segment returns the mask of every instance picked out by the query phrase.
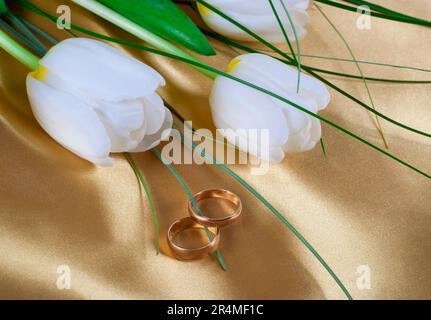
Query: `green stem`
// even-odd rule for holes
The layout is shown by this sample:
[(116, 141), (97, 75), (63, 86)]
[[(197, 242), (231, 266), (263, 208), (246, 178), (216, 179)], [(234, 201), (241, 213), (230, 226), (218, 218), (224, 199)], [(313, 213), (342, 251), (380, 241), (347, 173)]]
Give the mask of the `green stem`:
[(36, 71), (39, 67), (39, 61), (40, 59), (29, 51), (19, 44), (2, 30), (0, 28), (0, 47), (2, 48), (11, 55), (19, 61), (29, 68)]
[[(143, 28), (137, 24), (129, 20), (116, 12), (94, 0), (71, 0), (75, 3), (90, 11), (126, 31), (151, 45), (167, 53), (174, 54), (183, 58), (197, 62), (202, 63), (201, 61), (162, 38)], [(196, 68), (210, 78), (215, 79), (217, 75), (207, 70)]]

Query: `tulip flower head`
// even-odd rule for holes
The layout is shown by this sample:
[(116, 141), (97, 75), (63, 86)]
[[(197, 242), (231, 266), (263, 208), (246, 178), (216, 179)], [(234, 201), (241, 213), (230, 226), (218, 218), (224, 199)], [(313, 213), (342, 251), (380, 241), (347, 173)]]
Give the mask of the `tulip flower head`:
[(156, 92), (157, 88), (166, 84), (162, 76), (149, 66), (106, 44), (92, 39), (72, 38), (61, 42), (50, 50), (40, 61), (40, 66), (38, 70), (29, 74), (27, 78), (27, 91), (33, 112), (38, 122), (48, 134), (66, 148), (77, 155), (97, 165), (108, 166), (114, 162), (110, 156), (110, 152), (143, 152), (156, 146), (168, 134), (172, 124), (172, 115)]
[[(274, 163), (282, 161), (286, 153), (307, 151), (315, 147), (321, 136), (321, 125), (319, 120), (288, 104), (245, 85), (225, 77), (219, 76), (215, 81), (210, 98), (213, 120), (216, 126), (225, 136), (228, 141), (242, 150), (260, 158)], [(329, 105), (330, 95), (323, 83), (308, 75), (302, 73), (299, 92), (297, 90), (297, 70), (271, 57), (261, 54), (245, 54), (234, 59), (228, 67), (228, 73), (232, 75), (275, 93), (315, 113)], [(253, 130), (266, 130), (270, 139), (266, 141), (257, 139), (251, 135), (244, 135), (243, 132)]]
[[(268, 0), (206, 0), (207, 3), (213, 6), (234, 20), (260, 36), (266, 40), (273, 43), (280, 43), (285, 41), (285, 38)], [(274, 0), (273, 3), (276, 10), (291, 42), (295, 41), (293, 29), (285, 10), (289, 13), (296, 31), (298, 39), (302, 39), (306, 34), (305, 26), (309, 21), (307, 10), (309, 6), (309, 0)], [(207, 26), (218, 33), (235, 40), (256, 41), (256, 40), (239, 28), (216, 13), (201, 4), (198, 4), (199, 11)]]

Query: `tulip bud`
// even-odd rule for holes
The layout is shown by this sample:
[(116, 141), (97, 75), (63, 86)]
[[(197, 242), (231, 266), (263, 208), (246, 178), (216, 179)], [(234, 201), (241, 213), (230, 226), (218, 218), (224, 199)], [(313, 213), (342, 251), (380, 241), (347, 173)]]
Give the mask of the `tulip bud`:
[[(260, 36), (266, 40), (273, 43), (280, 43), (285, 41), (285, 38), (268, 0), (206, 0), (207, 3), (213, 6), (234, 20)], [(282, 1), (291, 18), (299, 40), (306, 36), (306, 30), (304, 27), (309, 21), (307, 10), (309, 6), (309, 0), (273, 0), (273, 3), (276, 10), (291, 42), (295, 41), (292, 25), (280, 1)], [(236, 26), (208, 8), (201, 4), (198, 4), (199, 11), (207, 26), (218, 33), (235, 40), (256, 41), (256, 40)]]
[[(215, 81), (210, 98), (213, 120), (216, 126), (225, 136), (228, 141), (242, 150), (269, 162), (281, 162), (287, 152), (301, 152), (313, 149), (321, 137), (321, 125), (319, 120), (290, 105), (257, 90), (220, 75)], [(228, 73), (235, 77), (242, 79), (279, 95), (315, 113), (329, 105), (330, 95), (327, 89), (321, 82), (306, 74), (301, 74), (299, 93), (297, 89), (297, 70), (271, 57), (261, 54), (245, 54), (234, 59), (229, 66)], [(263, 141), (243, 133), (252, 130), (267, 130), (270, 141)]]
[(93, 163), (106, 166), (113, 164), (113, 159), (109, 156), (111, 152), (140, 152), (153, 148), (168, 134), (172, 124), (172, 115), (165, 107), (162, 100), (156, 92), (157, 88), (165, 84), (163, 77), (149, 66), (104, 43), (92, 39), (75, 38), (63, 41), (51, 49), (40, 61), (40, 66), (38, 70), (29, 74), (27, 78), (27, 91), (34, 115), (44, 130), (53, 138), (66, 148), (77, 155)]

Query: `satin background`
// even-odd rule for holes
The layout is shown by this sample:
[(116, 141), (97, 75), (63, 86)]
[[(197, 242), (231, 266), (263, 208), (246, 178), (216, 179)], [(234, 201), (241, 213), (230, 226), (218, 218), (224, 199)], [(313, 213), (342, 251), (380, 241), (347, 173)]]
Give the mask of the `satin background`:
[[(228, 188), (243, 199), (244, 209), (242, 222), (222, 230), (221, 252), (229, 266), (229, 271), (222, 271), (216, 260), (210, 257), (195, 262), (180, 262), (173, 258), (167, 246), (166, 231), (173, 221), (186, 215), (187, 196), (170, 172), (151, 153), (137, 154), (135, 159), (149, 182), (159, 215), (161, 253), (156, 255), (154, 243), (155, 232), (149, 204), (131, 168), (122, 155), (116, 155), (117, 163), (111, 168), (96, 167), (70, 153), (55, 142), (39, 127), (32, 114), (26, 97), (25, 80), (28, 70), (4, 52), (0, 52), (0, 299), (333, 299), (346, 299), (341, 290), (314, 257), (272, 213), (229, 176), (212, 166), (184, 165), (176, 166), (193, 192), (212, 187)], [(260, 192), (303, 233), (341, 278), (355, 299), (431, 299), (431, 185), (429, 180), (324, 124), (322, 131), (329, 159), (325, 162), (320, 147), (302, 154), (288, 155), (282, 164), (272, 166), (265, 176), (253, 176), (245, 165), (231, 167)], [(356, 30), (356, 14), (321, 6), (349, 41), (358, 59), (409, 65), (431, 69), (431, 34), (428, 28), (372, 18), (372, 30)], [(207, 99), (212, 81), (182, 63), (123, 47), (126, 51), (156, 68), (167, 79), (167, 86), (159, 91), (163, 98), (196, 127), (213, 128)], [(425, 132), (431, 131), (430, 88), (429, 84), (397, 84), (369, 83), (378, 111)], [(427, 172), (431, 172), (431, 144), (428, 138), (409, 132), (382, 121), (391, 152)], [(322, 115), (361, 135), (377, 145), (382, 145), (371, 116), (356, 104), (331, 90), (332, 102)], [(342, 42), (317, 10), (312, 8), (308, 35), (301, 43), (302, 54), (309, 54), (351, 58)], [(137, 40), (68, 1), (32, 1), (54, 15), (57, 6), (64, 3), (72, 7), (72, 22), (98, 32), (135, 41)], [(406, 70), (362, 65), (366, 75), (392, 78), (429, 79), (429, 74)], [(431, 18), (431, 3), (427, 0), (391, 1), (391, 7), (424, 18)], [(223, 70), (237, 52), (214, 41), (218, 56), (203, 59)], [(363, 82), (330, 77), (335, 83), (364, 101), (368, 101)], [(321, 60), (303, 57), (307, 64), (357, 74), (354, 64)], [(60, 39), (68, 36), (45, 19), (23, 11), (30, 20)], [(59, 290), (56, 285), (59, 265), (70, 266), (72, 283), (70, 290)], [(357, 267), (368, 265), (371, 271), (371, 290), (359, 290)]]

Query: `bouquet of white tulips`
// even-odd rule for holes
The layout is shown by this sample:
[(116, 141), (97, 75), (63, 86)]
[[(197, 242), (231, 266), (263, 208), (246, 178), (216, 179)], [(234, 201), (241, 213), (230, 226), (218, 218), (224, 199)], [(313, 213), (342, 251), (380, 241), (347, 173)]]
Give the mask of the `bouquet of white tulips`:
[[(380, 112), (375, 108), (367, 83), (370, 79), (363, 74), (352, 51), (352, 57), (362, 75), (357, 76), (301, 64), (300, 39), (306, 41), (307, 24), (311, 23), (308, 12), (311, 4), (308, 0), (199, 0), (189, 2), (196, 16), (201, 18), (207, 27), (201, 29), (171, 0), (150, 1), (128, 0), (71, 0), (76, 4), (114, 24), (144, 41), (144, 45), (106, 36), (73, 24), (72, 29), (99, 39), (73, 38), (61, 41), (46, 52), (33, 33), (46, 38), (46, 32), (35, 27), (29, 29), (22, 25), (17, 29), (2, 20), (0, 35), (0, 46), (31, 69), (27, 78), (28, 97), (35, 117), (42, 128), (55, 140), (74, 154), (96, 165), (114, 165), (111, 153), (145, 152), (153, 149), (169, 137), (173, 123), (172, 111), (165, 104), (157, 90), (169, 80), (169, 75), (162, 76), (158, 71), (112, 46), (114, 42), (186, 63), (214, 80), (209, 100), (214, 126), (225, 131), (225, 138), (234, 147), (270, 163), (281, 163), (288, 153), (306, 152), (321, 144), (324, 151), (321, 123), (329, 125), (429, 179), (430, 175), (353, 132), (319, 114), (324, 109), (330, 106), (331, 94), (340, 94), (353, 101), (376, 117), (379, 132), (387, 143), (380, 123), (381, 119), (422, 136), (431, 137), (429, 133), (411, 127)], [(329, 272), (346, 295), (351, 298), (350, 293), (331, 268), (308, 242), (278, 211), (244, 180), (222, 164), (217, 164), (248, 189), (293, 231)], [(221, 42), (242, 51), (230, 64), (214, 67), (202, 62), (197, 55), (211, 56), (218, 54), (208, 39)], [(337, 86), (326, 74), (362, 80), (369, 94), (371, 103), (364, 102)], [(370, 6), (374, 16), (428, 27), (430, 22), (377, 6)], [(15, 4), (54, 21), (58, 18), (43, 11), (27, 0), (17, 0)], [(265, 141), (241, 135), (242, 128), (269, 131), (269, 140)], [(151, 195), (133, 158), (127, 157), (140, 178), (151, 201)], [(0, 14), (14, 16), (4, 0), (0, 0)], [(270, 52), (254, 48), (252, 41), (265, 46)], [(285, 43), (291, 52), (287, 53), (280, 48)], [(22, 36), (23, 41), (20, 45), (15, 39)], [(333, 1), (316, 1), (332, 5)], [(324, 14), (322, 8), (315, 4), (316, 8)], [(387, 81), (375, 77), (373, 81)]]

